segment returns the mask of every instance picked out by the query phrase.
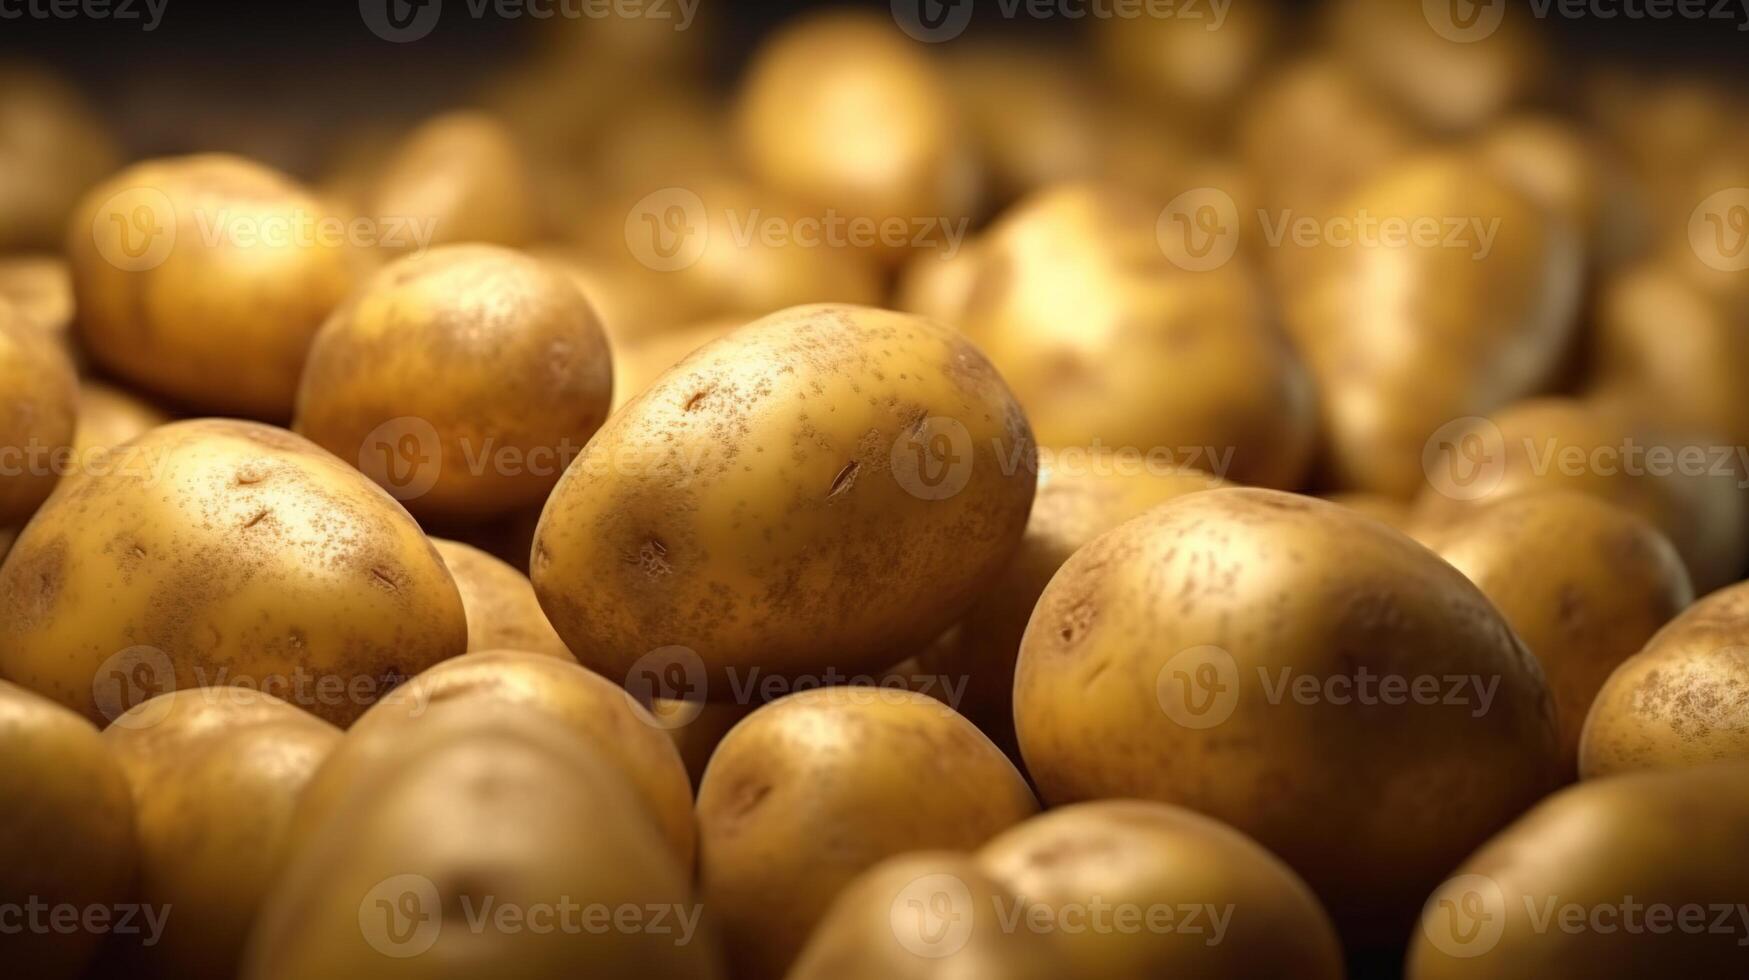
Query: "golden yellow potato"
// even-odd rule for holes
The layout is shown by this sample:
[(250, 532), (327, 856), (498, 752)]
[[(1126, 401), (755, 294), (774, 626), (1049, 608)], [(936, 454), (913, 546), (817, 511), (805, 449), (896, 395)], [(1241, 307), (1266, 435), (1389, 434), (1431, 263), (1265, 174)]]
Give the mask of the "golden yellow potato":
[(685, 871), (672, 857), (623, 777), (594, 746), (554, 719), (512, 704), (476, 702), (421, 731), (409, 731), (381, 771), (351, 786), (329, 824), (295, 855), (262, 911), (242, 975), (249, 980), (330, 980), (337, 977), (448, 978), (704, 978), (722, 977), (711, 927), (690, 899)]
[(191, 978), (235, 978), (250, 926), (278, 870), (290, 815), (306, 782), (341, 737), (339, 729), (269, 694), (238, 687), (209, 687), (170, 692), (141, 702), (116, 718), (103, 736), (128, 779), (134, 800), (139, 850), (138, 901), (174, 911), (160, 941), (139, 947), (142, 962), (164, 975)]
[(1638, 770), (1692, 767), (1716, 761), (1749, 761), (1749, 585), (1737, 584), (1707, 595), (1665, 625), (1639, 651), (1616, 668), (1599, 690), (1585, 723), (1579, 757), (1581, 775), (1589, 779)]
[(381, 245), (393, 251), (422, 251), (436, 245), (470, 242), (517, 246), (533, 242), (542, 230), (530, 164), (504, 124), (484, 112), (458, 111), (435, 117), (408, 134), (381, 170), (366, 197), (366, 213), (381, 224)]
[(62, 258), (47, 254), (26, 254), (0, 259), (0, 299), (10, 303), (18, 313), (70, 349), (72, 342), (70, 335), (74, 310), (71, 274), (68, 263)]
[(135, 440), (106, 467), (54, 497), (23, 532), (0, 572), (0, 674), (96, 719), (112, 719), (144, 697), (182, 688), (233, 685), (265, 690), (336, 724), (346, 724), (401, 680), (466, 649), (467, 627), (461, 600), (447, 570), (414, 521), (385, 494), (344, 463), (290, 432), (255, 423), (208, 419), (162, 425)]
[(1182, 5), (1166, 16), (1106, 17), (1094, 22), (1097, 51), (1119, 84), (1155, 101), (1174, 117), (1210, 129), (1219, 129), (1225, 111), (1253, 80), (1269, 54), (1277, 27), (1277, 12), (1272, 3), (1261, 2)]
[[(136, 858), (133, 808), (125, 776), (93, 725), (68, 710), (11, 683), (0, 681), (0, 755), (7, 761), (0, 769), (0, 894), (7, 903), (25, 904), (34, 897), (40, 908), (13, 908), (5, 944), (7, 969), (18, 976), (62, 980), (79, 977), (107, 932), (121, 926), (119, 904), (129, 901)], [(147, 919), (143, 908), (132, 923), (145, 936), (162, 935), (164, 911), (153, 907)], [(65, 932), (52, 928), (57, 916), (64, 923), (70, 913), (81, 926)]]
[(1548, 798), (1477, 852), (1430, 896), (1411, 941), (1406, 980), (1614, 980), (1658, 976), (1719, 980), (1741, 977), (1744, 960), (1744, 895), (1749, 893), (1749, 855), (1742, 832), (1749, 819), (1749, 767), (1738, 765), (1665, 773), (1641, 773), (1581, 783)]
[(241, 158), (219, 154), (151, 160), (120, 172), (84, 196), (66, 237), (82, 341), (96, 363), (141, 387), (199, 410), (281, 421), (289, 418), (306, 351), (320, 324), (361, 278), (370, 257), (353, 244), (345, 222), (289, 177)]
[(913, 256), (900, 272), (892, 306), (897, 309), (927, 317), (943, 324), (958, 327), (962, 323), (979, 276), (981, 263), (973, 241), (968, 241), (950, 255), (946, 251), (920, 252)]
[(1610, 673), (1693, 600), (1693, 590), (1681, 556), (1658, 529), (1636, 514), (1598, 498), (1569, 490), (1519, 494), (1489, 502), (1434, 533), (1432, 548), (1480, 588), (1541, 664), (1554, 698), (1565, 766), (1576, 772), (1580, 733), (1594, 698)]
[(657, 721), (618, 686), (566, 659), (512, 649), (472, 653), (438, 664), (399, 687), (356, 721), (342, 744), (306, 790), (291, 836), (296, 849), (315, 836), (352, 786), (382, 777), (386, 763), (409, 737), (439, 724), (438, 707), (483, 711), (502, 705), (558, 721), (571, 736), (588, 744), (625, 777), (684, 869), (691, 869), (694, 849), (691, 787), (680, 757)]
[(1183, 805), (1230, 823), (1279, 855), (1311, 884), (1348, 938), (1367, 944), (1399, 938), (1415, 903), (1467, 852), (1555, 784), (1559, 758), (1554, 709), (1541, 669), (1479, 590), (1443, 561), (1396, 531), (1327, 501), (1258, 489), (1217, 489), (1186, 495), (1106, 533), (1076, 553), (1046, 587), (1022, 641), (1015, 687), (1015, 721), (1028, 772), (1048, 804), (1127, 796)]
[(1588, 132), (1553, 117), (1525, 115), (1507, 119), (1493, 126), (1479, 137), (1476, 149), (1482, 160), (1542, 205), (1559, 214), (1582, 236), (1590, 262), (1611, 269), (1646, 247), (1649, 230), (1623, 166)]
[(761, 707), (727, 734), (712, 758), (699, 790), (697, 816), (700, 839), (699, 886), (703, 900), (721, 918), (730, 965), (737, 978), (781, 977), (836, 894), (854, 877), (882, 859), (915, 849), (970, 849), (1036, 811), (1036, 803), (1018, 771), (973, 725), (938, 701), (919, 693), (872, 687), (827, 687), (798, 692)]
[(511, 650), (548, 655), (569, 661), (574, 659), (547, 619), (527, 577), (515, 568), (481, 550), (462, 543), (433, 537), (430, 542), (455, 580), (468, 621), (468, 652), (475, 653), (492, 650)]
[(1054, 980), (1073, 975), (1044, 933), (1026, 928), (1023, 900), (990, 878), (972, 857), (948, 852), (918, 852), (885, 859), (851, 881), (832, 902), (787, 975), (787, 980), (946, 980), (963, 977), (984, 980)]
[(780, 677), (882, 668), (944, 630), (996, 573), (1020, 539), (1036, 480), (1034, 446), (1023, 414), (989, 361), (962, 337), (918, 317), (861, 307), (821, 305), (794, 308), (757, 321), (693, 353), (610, 419), (553, 489), (537, 531), (530, 576), (550, 620), (582, 664), (621, 681), (641, 658), (666, 648), (686, 648), (684, 665), (705, 670), (709, 698), (725, 698), (736, 671)]
[(79, 93), (55, 76), (21, 65), (0, 65), (0, 253), (18, 250), (58, 248), (64, 237), (68, 220), (82, 193), (110, 172), (116, 164), (116, 149), (103, 124)]
[(29, 518), (69, 469), (78, 408), (78, 382), (71, 362), (52, 341), (26, 322), (16, 310), (0, 298), (0, 524), (14, 524)]
[(87, 460), (110, 451), (136, 438), (147, 431), (170, 421), (170, 416), (156, 406), (129, 392), (101, 382), (82, 380), (79, 387), (79, 406), (72, 448), (74, 459)]
[(490, 518), (540, 503), (606, 416), (611, 403), (612, 371), (606, 340), (587, 298), (561, 270), (514, 251), (490, 245), (453, 245), (401, 259), (378, 272), (327, 321), (312, 343), (297, 400), (295, 430), (361, 469), (417, 515), (427, 518)]
[(1304, 882), (1276, 857), (1227, 825), (1180, 808), (1135, 800), (1110, 800), (1073, 805), (1048, 812), (999, 834), (976, 853), (981, 867), (1010, 891), (1045, 911), (1040, 918), (1067, 968), (1059, 975), (1134, 980), (1173, 976), (1232, 978), (1284, 976), (1338, 980), (1344, 976), (1342, 950), (1328, 916)]
[(705, 321), (679, 329), (629, 338), (622, 342), (616, 337), (613, 343), (614, 407), (616, 411), (644, 391), (659, 378), (696, 350), (744, 325), (746, 321), (738, 318)]

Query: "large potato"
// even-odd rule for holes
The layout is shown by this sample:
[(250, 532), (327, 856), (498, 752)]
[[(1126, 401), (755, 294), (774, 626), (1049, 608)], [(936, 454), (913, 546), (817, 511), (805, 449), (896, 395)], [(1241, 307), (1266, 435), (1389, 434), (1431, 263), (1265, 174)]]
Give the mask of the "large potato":
[(583, 664), (622, 681), (639, 658), (663, 648), (685, 647), (702, 661), (715, 698), (728, 696), (720, 681), (757, 673), (776, 676), (884, 668), (944, 630), (999, 569), (1020, 539), (1035, 484), (1034, 448), (1025, 417), (984, 355), (958, 335), (915, 316), (858, 307), (820, 304), (776, 313), (698, 350), (610, 419), (554, 488), (537, 531), (531, 570), (535, 589), (555, 628)]
[(138, 945), (142, 962), (159, 975), (219, 980), (235, 977), (251, 924), (276, 875), (291, 814), (305, 783), (342, 736), (333, 726), (271, 695), (241, 687), (178, 690), (144, 701), (118, 717), (103, 734), (130, 783), (136, 812), (139, 855), (138, 900), (175, 911), (159, 942)]
[(28, 67), (9, 65), (0, 67), (0, 252), (56, 248), (64, 237), (68, 217), (82, 193), (113, 169), (117, 151), (101, 122), (81, 96), (60, 79)]
[(1467, 860), (1428, 900), (1411, 942), (1407, 980), (1614, 980), (1660, 976), (1716, 980), (1742, 977), (1745, 958), (1744, 896), (1749, 893), (1749, 848), (1742, 829), (1749, 824), (1749, 767), (1735, 765), (1665, 773), (1640, 773), (1581, 783), (1547, 799)]
[(799, 692), (761, 707), (730, 732), (711, 759), (700, 788), (697, 809), (700, 843), (699, 885), (703, 899), (723, 921), (726, 947), (735, 976), (748, 980), (782, 976), (835, 895), (857, 875), (884, 858), (912, 850), (972, 848), (1036, 811), (1036, 804), (1019, 772), (978, 729), (938, 701), (912, 692), (865, 687), (831, 687)]
[(416, 524), (388, 496), (344, 463), (291, 433), (260, 424), (225, 420), (197, 420), (158, 427), (126, 446), (103, 474), (92, 473), (53, 498), (21, 535), (0, 571), (0, 674), (96, 719), (111, 719), (143, 697), (181, 688), (231, 684), (265, 690), (338, 724), (346, 724), (399, 681), (466, 649), (467, 629), (463, 607), (452, 579)]
[(611, 363), (604, 335), (587, 298), (560, 269), (514, 251), (488, 245), (454, 245), (402, 259), (380, 270), (325, 323), (311, 346), (297, 401), (296, 430), (364, 471), (420, 517), (487, 519), (540, 503), (607, 414), (611, 401)]
[(468, 624), (468, 652), (475, 653), (492, 650), (511, 650), (550, 655), (568, 661), (574, 658), (547, 620), (527, 577), (510, 565), (472, 546), (444, 539), (432, 538), (431, 543), (453, 577), (461, 597)]
[[(80, 976), (110, 925), (121, 931), (119, 904), (129, 900), (136, 858), (133, 808), (125, 776), (93, 725), (68, 710), (15, 685), (0, 680), (0, 784), (0, 902), (23, 904), (34, 897), (40, 910), (13, 909), (5, 942), (7, 970), (15, 975), (50, 980), (68, 980)], [(130, 925), (151, 937), (162, 933), (164, 914), (154, 906), (149, 920), (132, 915)], [(49, 927), (68, 916), (70, 908), (78, 925), (69, 932)]]
[(68, 466), (67, 453), (73, 443), (78, 407), (78, 384), (73, 366), (61, 350), (29, 324), (6, 302), (0, 299), (0, 525), (18, 523), (30, 517), (54, 489)]
[(367, 194), (366, 213), (382, 224), (382, 245), (396, 251), (421, 251), (433, 245), (470, 242), (517, 246), (531, 243), (542, 231), (530, 164), (503, 123), (481, 112), (455, 112), (430, 119), (406, 137), (381, 170)]
[(1438, 557), (1386, 526), (1325, 501), (1253, 488), (1190, 493), (1106, 533), (1076, 553), (1045, 589), (1022, 642), (1015, 687), (1015, 721), (1027, 768), (1049, 804), (1125, 796), (1179, 804), (1227, 821), (1274, 851), (1311, 884), (1348, 938), (1362, 944), (1398, 938), (1415, 904), (1457, 860), (1556, 783), (1558, 746), (1553, 705), (1540, 668), (1481, 592)]

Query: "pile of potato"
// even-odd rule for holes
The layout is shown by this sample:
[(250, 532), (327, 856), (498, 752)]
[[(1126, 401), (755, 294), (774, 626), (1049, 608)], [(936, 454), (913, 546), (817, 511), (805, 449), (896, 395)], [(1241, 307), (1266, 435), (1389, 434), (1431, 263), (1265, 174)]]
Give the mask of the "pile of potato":
[(883, 11), (813, 13), (767, 37), (729, 89), (704, 74), (711, 13), (686, 33), (642, 19), (545, 24), (538, 51), (441, 116), (334, 133), (324, 173), (226, 152), (224, 130), (187, 132), (193, 155), (132, 160), (76, 90), (38, 69), (0, 71), (0, 973), (29, 978), (723, 977), (732, 980), (1741, 977), (1749, 973), (1749, 265), (1749, 113), (1727, 82), (1570, 65), (1522, 18), (1454, 42), (1413, 2), (1337, 0), (1311, 15), (1240, 3), (1221, 15), (1100, 19), (1051, 43), (982, 31), (923, 45)]

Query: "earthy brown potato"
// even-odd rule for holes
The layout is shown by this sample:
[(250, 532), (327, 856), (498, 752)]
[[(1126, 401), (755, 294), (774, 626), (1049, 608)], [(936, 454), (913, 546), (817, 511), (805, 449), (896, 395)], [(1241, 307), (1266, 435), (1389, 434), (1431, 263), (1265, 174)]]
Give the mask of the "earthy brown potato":
[(535, 241), (541, 230), (530, 165), (503, 123), (481, 112), (455, 112), (433, 118), (408, 135), (381, 171), (367, 197), (366, 213), (383, 224), (383, 246), (396, 251), (422, 250), (433, 245), (473, 242), (518, 246)]
[(1576, 772), (1580, 733), (1594, 698), (1610, 673), (1693, 600), (1693, 590), (1678, 552), (1654, 526), (1629, 511), (1592, 496), (1563, 490), (1515, 495), (1491, 502), (1440, 530), (1432, 542), (1435, 551), (1480, 587), (1542, 666), (1554, 698), (1566, 767)]
[(418, 527), (388, 496), (344, 463), (290, 432), (255, 423), (208, 419), (162, 425), (137, 439), (101, 473), (92, 473), (50, 500), (21, 535), (0, 572), (0, 674), (96, 719), (111, 719), (144, 698), (170, 690), (230, 684), (266, 690), (337, 724), (346, 724), (402, 679), (466, 649), (467, 626), (456, 585)]
[(485, 519), (540, 503), (606, 416), (611, 402), (611, 362), (605, 338), (588, 300), (561, 270), (512, 250), (486, 245), (453, 245), (401, 259), (381, 270), (330, 317), (312, 343), (297, 400), (296, 430), (361, 469), (421, 518)]
[[(12, 919), (5, 944), (7, 969), (17, 976), (58, 980), (77, 978), (120, 913), (117, 906), (128, 900), (136, 858), (133, 808), (126, 779), (93, 725), (68, 710), (11, 683), (0, 681), (0, 778), (0, 893), (8, 903), (24, 903), (33, 897), (44, 906), (39, 912), (15, 908), (13, 916), (33, 916), (35, 920)], [(81, 923), (96, 923), (88, 910), (102, 910), (104, 928), (51, 929), (57, 915), (63, 923), (71, 907)], [(151, 922), (135, 916), (141, 932), (163, 929), (164, 912), (154, 907)]]
[(1586, 722), (1580, 747), (1580, 770), (1585, 778), (1608, 776), (1635, 770), (1690, 767), (1717, 761), (1749, 761), (1749, 585), (1737, 584), (1704, 597), (1667, 624), (1639, 652), (1620, 665), (1600, 688)]
[(545, 616), (526, 576), (510, 565), (474, 547), (445, 539), (432, 538), (431, 543), (455, 580), (467, 618), (469, 631), (468, 652), (475, 653), (492, 650), (512, 650), (549, 655), (569, 661), (574, 659)]
[(280, 173), (235, 156), (204, 155), (148, 161), (124, 170), (85, 195), (66, 238), (82, 340), (95, 362), (137, 385), (200, 410), (282, 421), (289, 418), (307, 347), (321, 323), (362, 276), (370, 257), (350, 242), (338, 218), (304, 188)]
[(136, 945), (142, 965), (156, 974), (186, 978), (235, 978), (248, 932), (280, 865), (288, 822), (304, 784), (341, 737), (339, 729), (271, 695), (239, 687), (209, 687), (170, 692), (137, 704), (113, 722), (103, 735), (127, 777), (133, 795), (140, 855), (137, 900), (174, 911), (159, 943)]
[(1468, 851), (1555, 784), (1559, 763), (1553, 704), (1540, 668), (1479, 590), (1429, 551), (1377, 522), (1325, 501), (1264, 490), (1220, 489), (1186, 495), (1106, 533), (1076, 553), (1046, 587), (1023, 640), (1015, 684), (1015, 720), (1028, 771), (1047, 803), (1129, 796), (1180, 804), (1229, 822), (1278, 854), (1311, 884), (1348, 938), (1363, 945), (1398, 939), (1416, 902)]
[(854, 877), (884, 858), (916, 849), (970, 849), (1037, 810), (1023, 779), (995, 746), (962, 717), (925, 694), (870, 687), (832, 687), (803, 691), (761, 707), (730, 732), (713, 756), (700, 788), (697, 809), (700, 844), (699, 885), (704, 902), (720, 916), (733, 974), (750, 980), (782, 976), (833, 899)]
[(1660, 773), (1640, 773), (1581, 783), (1545, 800), (1465, 862), (1427, 902), (1419, 929), (1413, 934), (1406, 977), (1411, 980), (1617, 980), (1657, 976), (1720, 980), (1741, 977), (1744, 960), (1744, 895), (1749, 893), (1749, 855), (1742, 830), (1749, 821), (1749, 767), (1739, 765)]
[(31, 516), (49, 495), (70, 466), (68, 451), (73, 442), (78, 406), (78, 381), (68, 357), (4, 300), (0, 298), (0, 525), (18, 524)]
[(1058, 925), (1048, 933), (1067, 968), (1060, 975), (1129, 980), (1151, 980), (1158, 977), (1241, 978), (1289, 976), (1335, 980), (1344, 976), (1342, 950), (1328, 916), (1304, 882), (1279, 859), (1228, 826), (1181, 808), (1133, 800), (1111, 800), (1063, 807), (1027, 821), (993, 838), (976, 854), (982, 867), (1009, 890), (1048, 911), (1043, 920)]
[(80, 94), (52, 75), (22, 65), (0, 66), (0, 253), (19, 250), (59, 248), (65, 236), (68, 218), (83, 193), (115, 167), (117, 152), (103, 125)]
[[(698, 350), (610, 419), (556, 486), (537, 530), (531, 577), (548, 617), (582, 664), (621, 681), (645, 655), (676, 646), (696, 657), (711, 698), (728, 698), (731, 672), (789, 676), (880, 669), (931, 639), (952, 622), (998, 571), (1020, 539), (1036, 480), (1034, 450), (1026, 421), (1002, 380), (976, 348), (945, 328), (908, 315), (859, 307), (823, 305), (794, 308), (757, 321)], [(661, 691), (664, 696), (697, 698), (699, 693)]]
[(658, 379), (696, 350), (745, 324), (740, 318), (706, 321), (687, 327), (627, 339), (622, 343), (616, 338), (613, 345), (614, 407), (616, 411), (648, 388)]

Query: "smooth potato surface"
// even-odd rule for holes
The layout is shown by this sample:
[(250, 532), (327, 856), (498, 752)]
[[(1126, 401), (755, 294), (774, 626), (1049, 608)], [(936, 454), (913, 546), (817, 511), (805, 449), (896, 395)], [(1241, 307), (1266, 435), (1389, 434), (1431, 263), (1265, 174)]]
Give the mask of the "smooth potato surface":
[(432, 538), (431, 543), (454, 578), (467, 616), (469, 633), (468, 652), (473, 653), (495, 650), (513, 650), (550, 655), (568, 661), (574, 659), (545, 616), (527, 577), (510, 565), (472, 546), (439, 538)]

